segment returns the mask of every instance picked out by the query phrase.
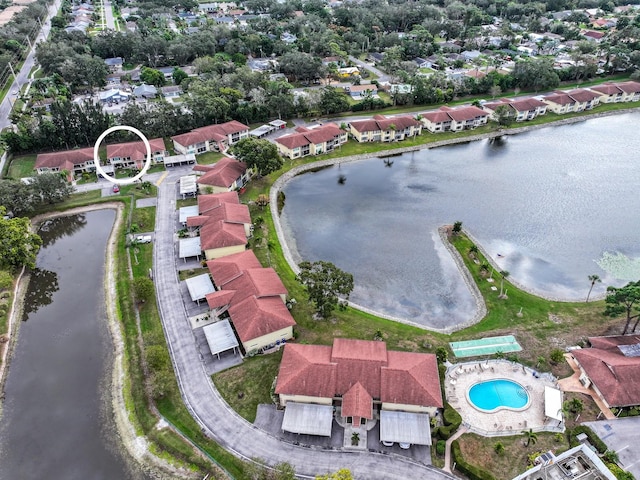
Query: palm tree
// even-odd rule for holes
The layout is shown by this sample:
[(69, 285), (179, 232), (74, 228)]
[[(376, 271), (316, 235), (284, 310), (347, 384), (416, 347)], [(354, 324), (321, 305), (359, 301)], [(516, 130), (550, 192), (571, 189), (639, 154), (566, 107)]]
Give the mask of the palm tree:
[(587, 276), (590, 282), (591, 282), (589, 291), (586, 300), (587, 303), (589, 300), (590, 295), (595, 284), (595, 283), (599, 283), (602, 281), (600, 277), (596, 274), (595, 274)]
[(501, 282), (500, 293), (499, 298), (505, 298), (506, 296), (503, 292), (503, 287), (504, 279), (508, 277), (510, 274), (507, 270), (503, 270), (499, 272), (501, 276)]
[(531, 444), (534, 445), (537, 441), (537, 433), (533, 432), (531, 428), (527, 431), (528, 430), (523, 430), (521, 433), (526, 436), (527, 440), (525, 447), (527, 447)]

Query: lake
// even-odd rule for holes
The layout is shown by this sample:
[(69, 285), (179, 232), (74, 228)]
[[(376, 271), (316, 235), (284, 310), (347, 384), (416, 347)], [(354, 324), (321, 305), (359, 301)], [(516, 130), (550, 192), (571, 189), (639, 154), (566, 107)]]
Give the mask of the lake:
[(522, 134), (408, 153), (387, 159), (374, 158), (333, 167), (295, 177), (283, 189), (287, 199), (282, 214), (284, 232), (296, 260), (327, 260), (354, 275), (355, 287), (350, 300), (384, 315), (405, 319), (430, 328), (447, 328), (471, 320), (476, 306), (460, 274), (436, 232), (439, 226), (460, 221), (512, 279), (540, 294), (556, 298), (583, 300), (590, 286), (587, 275), (598, 274), (604, 281), (596, 286), (592, 295), (603, 294), (607, 285), (622, 285), (640, 279), (640, 196), (636, 193), (640, 180), (640, 169), (636, 154), (640, 147), (639, 112), (536, 130)]
[(106, 243), (115, 220), (115, 210), (99, 210), (84, 214), (61, 217), (43, 222), (38, 230), (44, 242), (26, 293), (24, 313), (6, 383), (2, 422), (0, 426), (0, 479), (143, 479), (148, 478), (123, 458), (112, 419), (110, 384), (113, 345), (107, 326), (103, 285)]

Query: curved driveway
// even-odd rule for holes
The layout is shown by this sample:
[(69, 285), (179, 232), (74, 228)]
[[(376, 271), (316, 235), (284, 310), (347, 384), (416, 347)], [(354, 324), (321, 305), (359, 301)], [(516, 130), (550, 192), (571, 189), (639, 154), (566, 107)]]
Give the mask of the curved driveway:
[(441, 470), (414, 462), (402, 457), (363, 452), (354, 453), (302, 447), (283, 442), (246, 421), (230, 408), (222, 398), (206, 373), (189, 324), (180, 293), (176, 267), (175, 243), (176, 205), (176, 181), (180, 175), (172, 172), (158, 189), (158, 198), (154, 254), (154, 273), (157, 296), (163, 325), (184, 402), (205, 433), (240, 458), (261, 458), (271, 465), (281, 462), (287, 462), (293, 465), (300, 476), (313, 476), (348, 467), (357, 479), (404, 480), (411, 478), (450, 480), (454, 478)]

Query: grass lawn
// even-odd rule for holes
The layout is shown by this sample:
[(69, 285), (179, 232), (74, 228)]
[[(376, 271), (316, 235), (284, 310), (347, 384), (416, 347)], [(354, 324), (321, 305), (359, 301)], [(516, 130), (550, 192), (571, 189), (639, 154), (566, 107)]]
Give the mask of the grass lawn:
[(142, 232), (146, 232), (153, 231), (155, 227), (155, 221), (156, 207), (145, 207), (143, 208), (135, 208), (133, 212), (132, 217), (131, 223), (138, 226), (138, 231)]
[(176, 203), (177, 203), (176, 208), (180, 208), (188, 206), (192, 206), (197, 205), (197, 199), (196, 197), (192, 197), (190, 198), (182, 199), (178, 199)]
[(17, 179), (34, 176), (37, 173), (34, 171), (34, 167), (36, 160), (36, 155), (26, 155), (12, 158), (9, 166), (7, 176), (11, 178)]
[[(490, 472), (498, 480), (510, 480), (528, 468), (530, 455), (535, 455), (552, 450), (556, 455), (569, 449), (569, 444), (564, 434), (557, 437), (555, 433), (539, 432), (537, 436), (536, 444), (531, 443), (528, 447), (523, 446), (526, 441), (523, 435), (503, 437), (484, 437), (474, 434), (464, 434), (458, 440), (463, 458), (468, 462)], [(504, 453), (500, 455), (495, 452), (496, 443), (501, 443), (505, 448)]]
[(196, 160), (198, 165), (207, 165), (215, 163), (224, 157), (223, 153), (215, 152), (205, 152), (205, 153), (197, 155)]
[(214, 382), (225, 400), (245, 419), (253, 423), (256, 416), (257, 405), (261, 403), (271, 403), (270, 390), (274, 379), (277, 374), (282, 355), (282, 351), (273, 354), (248, 358), (244, 360), (243, 364), (212, 376)]
[(182, 281), (186, 280), (187, 278), (191, 278), (205, 273), (209, 273), (209, 269), (207, 267), (204, 267), (196, 269), (180, 270), (178, 276), (179, 276), (179, 280)]

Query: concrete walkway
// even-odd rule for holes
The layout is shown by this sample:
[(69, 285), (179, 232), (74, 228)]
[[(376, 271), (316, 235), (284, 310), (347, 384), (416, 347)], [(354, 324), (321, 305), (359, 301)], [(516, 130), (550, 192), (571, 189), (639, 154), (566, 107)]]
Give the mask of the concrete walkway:
[(602, 400), (593, 389), (585, 387), (579, 380), (581, 373), (580, 369), (570, 353), (564, 354), (565, 359), (574, 372), (572, 376), (559, 380), (558, 385), (561, 389), (563, 391), (582, 393), (590, 396), (594, 401), (603, 414), (606, 419), (610, 420), (616, 418), (612, 411), (608, 408)]
[(452, 442), (468, 431), (467, 426), (460, 426), (456, 433), (449, 438), (446, 442), (445, 455), (445, 464), (442, 470), (449, 473), (452, 473), (451, 466), (451, 446)]
[(349, 468), (356, 479), (404, 480), (411, 478), (446, 480), (454, 478), (441, 470), (402, 457), (368, 452), (348, 452), (318, 448), (297, 446), (280, 440), (246, 421), (230, 408), (222, 398), (205, 370), (180, 294), (176, 265), (175, 242), (176, 204), (178, 172), (171, 172), (159, 186), (154, 249), (154, 269), (156, 290), (162, 322), (184, 403), (205, 434), (213, 439), (236, 456), (243, 459), (262, 458), (271, 466), (283, 461), (292, 464), (300, 476), (312, 478), (316, 475), (335, 471), (340, 468)]

